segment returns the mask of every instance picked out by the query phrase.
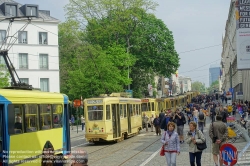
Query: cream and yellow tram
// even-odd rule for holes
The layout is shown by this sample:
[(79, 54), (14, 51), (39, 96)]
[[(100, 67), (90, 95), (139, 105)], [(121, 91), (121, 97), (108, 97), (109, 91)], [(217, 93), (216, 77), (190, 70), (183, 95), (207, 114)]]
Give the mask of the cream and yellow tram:
[(141, 99), (142, 104), (141, 102), (142, 114), (146, 113), (145, 114), (149, 117), (152, 117), (153, 114), (154, 118), (157, 113), (156, 110), (155, 106), (156, 107), (155, 103), (155, 99), (151, 98), (143, 98), (145, 99)]
[(96, 98), (90, 98), (84, 100), (85, 114), (85, 121), (86, 125), (85, 126), (86, 132), (85, 136), (86, 140), (90, 142), (113, 141), (117, 141), (117, 142), (121, 141), (125, 138), (138, 134), (142, 128), (141, 105), (141, 99), (132, 98), (114, 97), (100, 97)]

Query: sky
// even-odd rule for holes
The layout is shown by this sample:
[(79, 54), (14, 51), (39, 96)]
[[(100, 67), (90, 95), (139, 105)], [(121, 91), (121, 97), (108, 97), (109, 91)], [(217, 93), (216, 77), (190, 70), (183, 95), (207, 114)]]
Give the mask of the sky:
[[(175, 48), (180, 57), (180, 66), (178, 70), (179, 75), (191, 77), (192, 82), (199, 81), (206, 84), (207, 88), (209, 85), (209, 69), (210, 65), (219, 64), (221, 60), (222, 46), (222, 37), (225, 32), (226, 21), (228, 17), (229, 9), (231, 0), (185, 0), (155, 0), (159, 5), (154, 13), (155, 13), (156, 17), (162, 20), (173, 34), (175, 42)], [(52, 16), (62, 21), (65, 21), (65, 12), (64, 7), (70, 0), (15, 0), (22, 4), (38, 4), (40, 10), (50, 10)]]

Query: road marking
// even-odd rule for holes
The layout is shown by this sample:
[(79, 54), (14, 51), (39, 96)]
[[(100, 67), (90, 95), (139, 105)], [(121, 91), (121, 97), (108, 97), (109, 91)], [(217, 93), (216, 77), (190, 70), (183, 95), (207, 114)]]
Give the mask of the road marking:
[(160, 149), (153, 153), (147, 160), (143, 162), (140, 166), (144, 166), (148, 163), (158, 154), (159, 154), (159, 153), (161, 149), (160, 147)]
[(139, 134), (141, 135), (137, 135), (140, 136), (145, 136), (147, 134)]
[(90, 144), (88, 143), (83, 143), (85, 144), (80, 144), (76, 146), (75, 146), (71, 148), (75, 148), (83, 145)]
[(85, 139), (85, 137), (80, 137), (82, 138), (72, 139), (75, 141)]

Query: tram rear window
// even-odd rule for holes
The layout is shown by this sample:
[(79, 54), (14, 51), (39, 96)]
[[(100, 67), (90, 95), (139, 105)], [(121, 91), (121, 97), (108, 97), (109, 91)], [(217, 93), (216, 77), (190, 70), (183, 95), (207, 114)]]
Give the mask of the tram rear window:
[(142, 103), (142, 111), (148, 111), (148, 103)]
[(100, 106), (88, 106), (88, 120), (103, 120), (103, 107), (102, 105)]

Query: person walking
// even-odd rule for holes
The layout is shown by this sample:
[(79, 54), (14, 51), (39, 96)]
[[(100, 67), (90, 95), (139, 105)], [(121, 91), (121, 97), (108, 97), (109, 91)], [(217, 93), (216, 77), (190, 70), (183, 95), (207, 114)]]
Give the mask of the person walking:
[(84, 130), (85, 123), (85, 119), (82, 114), (81, 117), (82, 130)]
[(146, 132), (148, 132), (148, 128), (149, 118), (144, 112), (143, 114), (143, 118), (142, 116), (143, 123), (144, 125), (142, 126), (145, 126), (146, 130)]
[(193, 120), (197, 125), (198, 121), (198, 111), (195, 106), (194, 108), (193, 106), (194, 111), (193, 112)]
[(157, 114), (156, 117), (153, 121), (153, 124), (155, 128), (156, 135), (161, 135), (160, 123), (160, 119)]
[(199, 130), (197, 130), (197, 124), (194, 122), (190, 122), (189, 127), (190, 131), (187, 133), (187, 137), (186, 141), (188, 145), (189, 143), (189, 150), (190, 166), (195, 166), (195, 160), (197, 166), (201, 166), (201, 161), (202, 151), (197, 149), (197, 143), (201, 143), (205, 142), (205, 137), (203, 133)]
[(186, 120), (184, 114), (182, 112), (181, 113), (179, 109), (176, 109), (176, 113), (174, 117), (174, 119), (176, 119), (177, 128), (177, 132), (180, 138), (178, 139), (180, 139), (180, 143), (184, 143), (184, 137), (183, 135), (184, 125), (186, 122)]
[(168, 129), (162, 134), (161, 141), (161, 142), (164, 146), (164, 150), (167, 163), (168, 166), (176, 166), (176, 156), (180, 154), (180, 147), (179, 138), (177, 132), (174, 131), (175, 127), (175, 123), (171, 122), (169, 122), (166, 127)]
[(203, 109), (200, 109), (198, 117), (198, 126), (199, 130), (203, 133), (204, 125), (205, 127), (206, 116), (202, 110)]
[(155, 132), (153, 131), (154, 129), (154, 123), (153, 125), (154, 118), (155, 120), (153, 113), (152, 116), (150, 118), (151, 132)]
[[(212, 152), (214, 161), (216, 166), (218, 166), (218, 160), (219, 150), (221, 146), (225, 143), (228, 135), (228, 130), (226, 124), (222, 122), (222, 117), (221, 115), (217, 115), (216, 118), (217, 121), (211, 123), (211, 124), (209, 128), (209, 135), (212, 140)], [(222, 159), (220, 159), (220, 165), (224, 164), (223, 163)]]
[(71, 124), (70, 122), (71, 126), (71, 127), (73, 131), (73, 127), (75, 123), (75, 119), (73, 115), (71, 117)]

